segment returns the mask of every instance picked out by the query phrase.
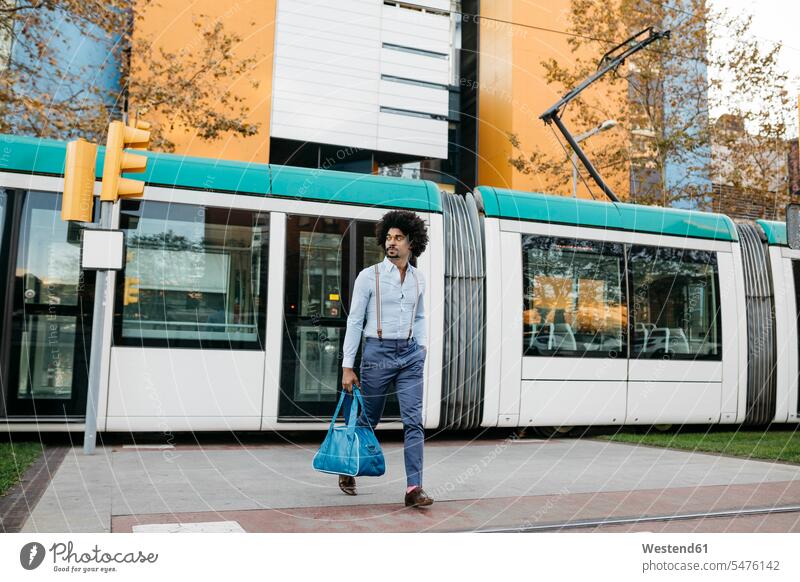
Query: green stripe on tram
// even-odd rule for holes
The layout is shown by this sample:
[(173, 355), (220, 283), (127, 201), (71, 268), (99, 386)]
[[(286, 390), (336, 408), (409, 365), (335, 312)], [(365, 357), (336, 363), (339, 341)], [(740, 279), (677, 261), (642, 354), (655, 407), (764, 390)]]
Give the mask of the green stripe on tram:
[(737, 241), (738, 237), (734, 222), (727, 216), (704, 212), (621, 203), (606, 202), (509, 190), (490, 187), (479, 187), (487, 218), (491, 217), (598, 228), (725, 241)]
[(442, 212), (441, 194), (434, 183), (427, 181), (354, 173), (301, 168), (272, 165), (272, 194), (278, 196), (385, 207)]
[(766, 236), (769, 245), (788, 246), (788, 241), (786, 223), (779, 221), (771, 221), (760, 219), (755, 222), (762, 229)]
[[(442, 212), (441, 194), (433, 182), (337, 171), (231, 161), (142, 151), (148, 158), (147, 171), (139, 174), (124, 174), (130, 178), (143, 180), (152, 186), (226, 192), (249, 195), (264, 195), (314, 201), (408, 209), (429, 212)], [(67, 142), (62, 141), (0, 134), (0, 171), (59, 176), (63, 175)], [(101, 178), (105, 148), (99, 147), (95, 177)]]

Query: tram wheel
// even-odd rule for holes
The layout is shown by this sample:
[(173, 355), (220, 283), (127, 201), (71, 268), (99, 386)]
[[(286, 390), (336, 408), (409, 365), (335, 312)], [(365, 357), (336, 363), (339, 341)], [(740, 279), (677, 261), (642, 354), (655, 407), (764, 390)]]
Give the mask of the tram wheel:
[(572, 431), (573, 427), (569, 426), (565, 426), (557, 427), (551, 426), (549, 427), (534, 427), (534, 431), (542, 438), (562, 438), (567, 436)]
[(652, 425), (652, 429), (656, 432), (667, 432), (672, 429), (673, 425), (671, 424), (655, 424), (657, 425)]

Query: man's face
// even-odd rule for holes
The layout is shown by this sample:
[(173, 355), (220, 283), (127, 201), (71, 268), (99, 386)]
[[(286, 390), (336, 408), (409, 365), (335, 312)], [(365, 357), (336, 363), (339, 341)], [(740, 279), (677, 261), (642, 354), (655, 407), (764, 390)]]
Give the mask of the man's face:
[(408, 260), (411, 255), (411, 248), (408, 238), (399, 228), (391, 228), (387, 234), (385, 242), (385, 248), (387, 257), (391, 259), (403, 259)]

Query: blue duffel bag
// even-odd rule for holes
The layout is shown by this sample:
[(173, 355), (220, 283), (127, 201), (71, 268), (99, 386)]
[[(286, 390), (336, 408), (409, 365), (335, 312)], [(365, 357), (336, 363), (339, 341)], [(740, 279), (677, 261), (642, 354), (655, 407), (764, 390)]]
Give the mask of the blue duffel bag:
[(356, 426), (358, 406), (360, 404), (363, 411), (364, 405), (358, 386), (353, 385), (353, 395), (348, 424), (341, 426), (334, 426), (346, 395), (343, 390), (326, 436), (319, 450), (314, 456), (312, 465), (315, 470), (327, 473), (354, 476), (379, 476), (385, 473), (385, 459), (375, 434), (370, 426)]

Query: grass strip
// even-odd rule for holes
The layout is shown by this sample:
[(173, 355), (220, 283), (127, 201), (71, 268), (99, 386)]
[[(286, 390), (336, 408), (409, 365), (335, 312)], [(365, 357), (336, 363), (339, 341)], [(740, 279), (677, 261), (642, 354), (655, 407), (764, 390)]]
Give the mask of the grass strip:
[(718, 453), (747, 458), (774, 460), (795, 463), (800, 463), (800, 430), (758, 431), (724, 431), (715, 430), (706, 432), (674, 432), (660, 433), (622, 432), (611, 435), (600, 435), (595, 438), (613, 441), (639, 444), (702, 452)]
[(17, 443), (0, 443), (0, 497), (17, 484), (27, 468), (39, 458), (43, 452), (43, 447), (42, 443), (24, 442)]

